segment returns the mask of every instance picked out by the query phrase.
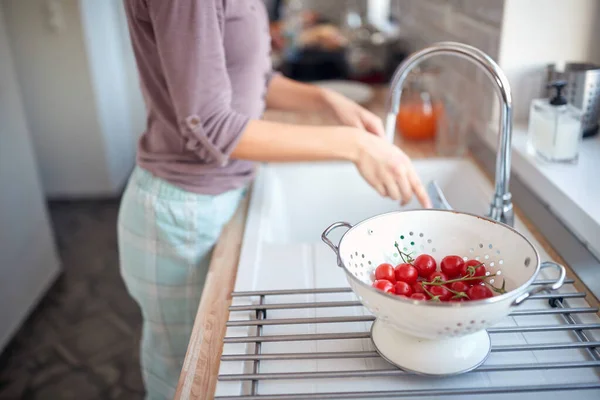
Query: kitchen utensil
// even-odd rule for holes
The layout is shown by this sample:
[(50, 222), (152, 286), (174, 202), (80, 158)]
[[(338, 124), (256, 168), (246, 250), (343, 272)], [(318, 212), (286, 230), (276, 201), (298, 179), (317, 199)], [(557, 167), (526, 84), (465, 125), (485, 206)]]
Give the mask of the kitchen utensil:
[(434, 209), (443, 209), (448, 210), (453, 209), (447, 201), (442, 191), (437, 182), (434, 180), (427, 185), (426, 189), (427, 193), (431, 200)]
[(552, 89), (550, 84), (554, 81), (559, 80), (565, 80), (567, 83), (564, 93), (569, 103), (583, 111), (583, 137), (593, 136), (598, 132), (600, 116), (600, 65), (585, 63), (567, 63), (565, 64), (549, 64), (547, 67), (547, 78), (545, 83), (546, 97), (553, 97)]
[[(508, 315), (512, 309), (533, 294), (546, 289), (559, 289), (565, 280), (565, 268), (553, 262), (540, 263), (537, 251), (528, 239), (509, 226), (480, 216), (449, 210), (427, 210), (423, 209), (387, 213), (372, 217), (353, 226), (346, 222), (335, 222), (322, 233), (322, 240), (337, 254), (338, 266), (344, 269), (348, 283), (359, 299), (376, 317), (372, 330), (372, 338), (377, 349), (383, 357), (401, 368), (424, 374), (437, 375), (456, 374), (472, 370), (484, 362), (490, 352), (490, 339), (485, 329)], [(381, 292), (371, 286), (374, 270), (380, 264), (385, 262), (395, 264), (403, 262), (395, 247), (395, 242), (404, 253), (418, 254), (425, 253), (438, 257), (452, 254), (483, 261), (490, 273), (498, 275), (488, 281), (500, 286), (505, 279), (507, 293), (483, 300), (457, 303), (420, 302)], [(542, 269), (555, 268), (560, 273), (552, 285), (530, 287)], [(327, 235), (339, 227), (347, 228), (338, 245), (334, 245)]]

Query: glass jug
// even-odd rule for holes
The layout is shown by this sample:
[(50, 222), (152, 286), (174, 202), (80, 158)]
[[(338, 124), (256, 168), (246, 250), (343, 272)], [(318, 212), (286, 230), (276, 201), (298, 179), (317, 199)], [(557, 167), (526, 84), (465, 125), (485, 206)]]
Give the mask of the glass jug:
[(430, 140), (435, 138), (437, 132), (438, 120), (443, 112), (443, 103), (438, 97), (433, 89), (436, 79), (439, 73), (437, 68), (431, 67), (427, 69), (415, 69), (407, 77), (401, 96), (400, 108), (397, 116), (396, 125), (397, 130), (402, 138), (412, 140)]

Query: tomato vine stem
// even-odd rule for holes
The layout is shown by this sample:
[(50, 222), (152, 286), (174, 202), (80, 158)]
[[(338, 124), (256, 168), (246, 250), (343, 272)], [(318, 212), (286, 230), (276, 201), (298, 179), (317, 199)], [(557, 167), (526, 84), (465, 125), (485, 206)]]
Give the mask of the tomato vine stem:
[(414, 266), (413, 261), (414, 263), (414, 260), (411, 255), (400, 250), (400, 248), (398, 242), (395, 242), (394, 245), (402, 259), (403, 262), (411, 265)]

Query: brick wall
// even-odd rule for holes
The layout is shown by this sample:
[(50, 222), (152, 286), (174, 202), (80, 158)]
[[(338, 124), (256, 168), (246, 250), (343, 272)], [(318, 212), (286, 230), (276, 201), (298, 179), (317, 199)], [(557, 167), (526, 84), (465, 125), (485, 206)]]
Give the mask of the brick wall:
[[(416, 50), (437, 41), (457, 41), (477, 47), (496, 60), (498, 56), (504, 4), (504, 0), (392, 0), (392, 13), (399, 19), (403, 34), (407, 35)], [(473, 128), (479, 130), (485, 129), (490, 122), (495, 95), (493, 86), (481, 70), (472, 63), (452, 56), (442, 56), (431, 60), (443, 68), (437, 88), (442, 92), (449, 95), (463, 120), (465, 129)]]

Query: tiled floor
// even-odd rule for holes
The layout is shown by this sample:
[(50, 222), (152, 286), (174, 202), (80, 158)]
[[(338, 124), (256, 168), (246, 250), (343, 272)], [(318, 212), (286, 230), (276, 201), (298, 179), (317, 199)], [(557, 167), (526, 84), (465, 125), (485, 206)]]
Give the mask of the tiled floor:
[(119, 274), (116, 235), (116, 221), (119, 203), (115, 201), (54, 203), (49, 206), (63, 266), (63, 273), (0, 357), (0, 399), (70, 400), (121, 399), (134, 400), (143, 398), (143, 386), (139, 370), (138, 350), (141, 328), (141, 319), (139, 308), (128, 295)]

